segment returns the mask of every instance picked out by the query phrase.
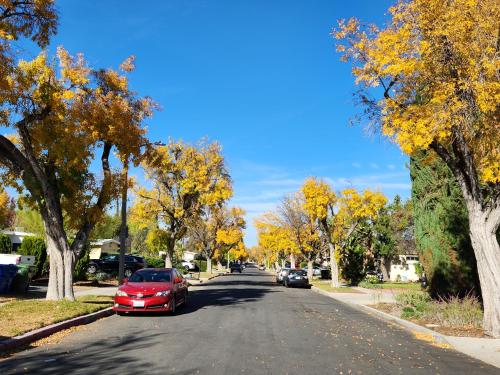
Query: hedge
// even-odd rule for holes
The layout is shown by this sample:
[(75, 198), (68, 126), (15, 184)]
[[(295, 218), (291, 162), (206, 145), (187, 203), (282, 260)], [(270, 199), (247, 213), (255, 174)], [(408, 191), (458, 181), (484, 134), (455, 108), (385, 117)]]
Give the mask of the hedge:
[(45, 241), (43, 239), (36, 237), (30, 236), (24, 238), (17, 252), (21, 255), (26, 255), (35, 256), (34, 275), (35, 278), (41, 276), (43, 271), (43, 267), (47, 256)]

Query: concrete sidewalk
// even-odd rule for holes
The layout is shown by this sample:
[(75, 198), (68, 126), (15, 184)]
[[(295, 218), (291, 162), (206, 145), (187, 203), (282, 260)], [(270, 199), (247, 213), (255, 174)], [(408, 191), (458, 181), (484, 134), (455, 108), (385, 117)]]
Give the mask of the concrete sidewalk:
[(395, 302), (395, 293), (378, 290), (374, 290), (356, 287), (356, 289), (363, 293), (337, 293), (327, 292), (314, 287), (312, 289), (317, 292), (344, 303), (360, 307), (364, 311), (382, 318), (389, 321), (395, 322), (407, 329), (413, 332), (416, 330), (423, 332), (430, 332), (438, 343), (445, 343), (460, 352), (489, 364), (500, 368), (500, 339), (448, 336), (417, 325), (416, 324), (369, 307), (369, 305), (373, 305), (379, 303), (391, 303)]
[(112, 286), (110, 287), (91, 287), (83, 289), (81, 288), (75, 287), (75, 293), (74, 291), (75, 297), (77, 297), (90, 295), (105, 296), (113, 296), (115, 295), (118, 288), (118, 286)]

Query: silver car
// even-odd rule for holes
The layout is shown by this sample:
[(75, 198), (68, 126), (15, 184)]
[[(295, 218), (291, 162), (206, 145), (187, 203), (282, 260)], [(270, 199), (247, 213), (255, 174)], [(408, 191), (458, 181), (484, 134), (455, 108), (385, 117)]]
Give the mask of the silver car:
[(288, 275), (288, 274), (291, 269), (289, 268), (284, 268), (279, 271), (278, 272), (276, 276), (276, 282), (280, 284), (284, 283), (283, 282), (283, 278)]

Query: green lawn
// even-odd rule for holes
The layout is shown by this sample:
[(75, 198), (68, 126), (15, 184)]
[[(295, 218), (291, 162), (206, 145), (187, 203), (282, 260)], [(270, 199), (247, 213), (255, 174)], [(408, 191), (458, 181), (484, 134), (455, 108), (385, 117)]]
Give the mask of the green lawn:
[(79, 298), (73, 302), (64, 300), (60, 301), (50, 301), (38, 299), (24, 300), (14, 300), (6, 303), (0, 306), (0, 336), (11, 337), (19, 335), (29, 331), (69, 319), (94, 312), (112, 306), (113, 297), (109, 296), (84, 296)]
[(363, 282), (358, 285), (361, 287), (371, 289), (394, 289), (413, 290), (417, 290), (417, 291), (421, 290), (421, 284), (419, 283), (404, 283), (390, 282), (386, 282), (378, 284), (372, 284), (364, 282)]
[(335, 288), (331, 286), (331, 283), (328, 279), (327, 281), (323, 280), (313, 280), (310, 284), (320, 289), (328, 292), (337, 293), (360, 293), (359, 291), (353, 288), (345, 286)]

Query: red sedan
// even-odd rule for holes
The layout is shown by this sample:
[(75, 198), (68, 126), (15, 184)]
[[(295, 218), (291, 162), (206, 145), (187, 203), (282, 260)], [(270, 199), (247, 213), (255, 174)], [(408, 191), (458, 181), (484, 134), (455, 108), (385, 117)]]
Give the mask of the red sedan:
[(188, 289), (188, 284), (177, 269), (173, 268), (157, 268), (153, 269), (142, 269), (137, 271), (120, 286), (115, 296), (113, 310), (120, 314), (127, 312), (168, 311), (175, 313), (177, 306), (187, 303)]

